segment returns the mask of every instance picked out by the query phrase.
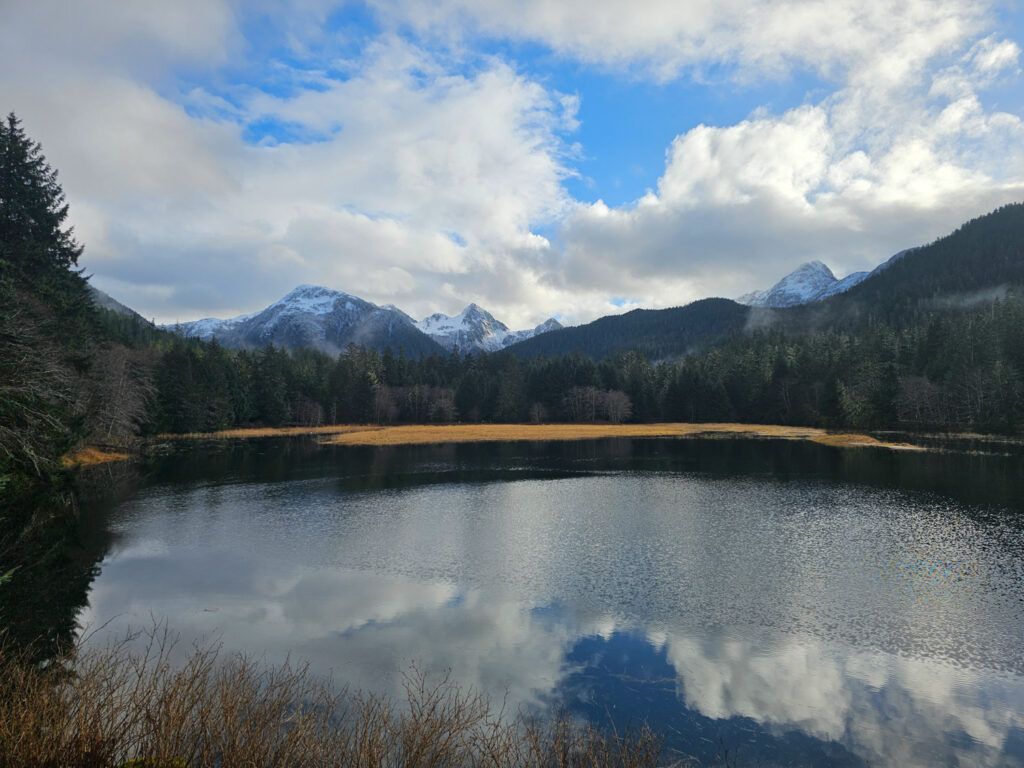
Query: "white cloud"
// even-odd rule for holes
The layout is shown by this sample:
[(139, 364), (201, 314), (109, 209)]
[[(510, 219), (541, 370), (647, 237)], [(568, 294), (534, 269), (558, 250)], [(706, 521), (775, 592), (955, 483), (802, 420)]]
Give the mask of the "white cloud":
[(614, 0), (530, 0), (515, 4), (500, 0), (446, 0), (430, 3), (409, 0), (376, 4), (397, 23), (412, 24), (424, 33), (446, 37), (475, 33), (540, 41), (558, 51), (590, 62), (612, 66), (631, 65), (662, 78), (672, 78), (689, 69), (708, 76), (710, 71), (724, 67), (740, 77), (784, 76), (792, 68), (808, 68), (832, 78), (852, 69), (891, 81), (908, 77), (938, 51), (959, 45), (964, 38), (977, 33), (988, 20), (989, 4), (969, 1), (912, 0), (895, 5), (881, 0), (791, 0), (784, 2), (750, 2), (746, 0), (704, 0), (682, 3), (671, 0), (649, 0), (627, 6)]
[[(842, 273), (872, 267), (894, 251), (933, 240), (967, 219), (1024, 196), (1024, 125), (1017, 115), (986, 111), (978, 95), (988, 75), (978, 76), (975, 52), (966, 61), (937, 71), (932, 82), (910, 83), (900, 89), (864, 89), (851, 84), (818, 103), (796, 107), (779, 115), (759, 114), (730, 127), (698, 126), (676, 137), (668, 151), (665, 170), (655, 190), (631, 205), (612, 210), (600, 202), (579, 208), (568, 218), (564, 234), (567, 256), (564, 271), (571, 274), (588, 267), (597, 287), (610, 284), (615, 273), (631, 294), (651, 297), (656, 305), (666, 306), (713, 294), (736, 295), (749, 287), (765, 287), (802, 261), (821, 258)], [(1015, 47), (988, 42), (980, 49), (1012, 52)]]
[[(63, 4), (52, 0), (9, 8), (0, 31), (0, 89), (60, 173), (95, 282), (147, 315), (166, 321), (254, 311), (301, 282), (320, 283), (400, 306), (417, 317), (477, 301), (513, 326), (527, 327), (556, 312), (575, 322), (638, 306), (671, 306), (708, 295), (734, 295), (769, 284), (804, 259), (821, 258), (841, 272), (872, 266), (892, 252), (942, 235), (962, 220), (1024, 195), (1024, 129), (1019, 116), (988, 107), (983, 89), (1019, 76), (1020, 46), (996, 33), (987, 4), (915, 0), (895, 6), (880, 2), (648, 2), (628, 8), (614, 2), (393, 2), (379, 10), (386, 30), (346, 60), (322, 24), (336, 5), (328, 0), (262, 4), (198, 3)], [(560, 94), (507, 61), (473, 51), (479, 34), (540, 42), (556, 52), (630, 76), (691, 79), (726, 88), (810, 71), (835, 90), (778, 113), (761, 109), (734, 125), (680, 126), (655, 189), (629, 206), (574, 202), (564, 185), (578, 151), (568, 140), (577, 124), (580, 94)], [(271, 75), (294, 87), (262, 91), (236, 72), (256, 67), (265, 42), (243, 37), (242, 15), (259, 12), (269, 18), (294, 58), (323, 65), (300, 71), (279, 62)], [(242, 126), (285, 125), (303, 141), (246, 143)]]

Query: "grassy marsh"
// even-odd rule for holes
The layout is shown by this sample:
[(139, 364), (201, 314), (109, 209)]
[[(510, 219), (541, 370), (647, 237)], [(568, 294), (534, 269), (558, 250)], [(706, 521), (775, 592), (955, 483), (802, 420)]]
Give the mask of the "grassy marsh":
[(243, 439), (303, 435), (317, 435), (322, 443), (344, 445), (391, 445), (523, 441), (565, 441), (625, 437), (681, 437), (726, 436), (804, 440), (837, 447), (875, 447), (902, 450), (923, 450), (906, 442), (886, 442), (864, 434), (833, 432), (820, 428), (730, 423), (656, 423), (652, 424), (461, 424), (385, 426), (369, 424), (363, 425), (334, 425), (330, 426), (232, 429), (217, 432), (161, 435), (162, 439), (194, 440), (199, 439)]

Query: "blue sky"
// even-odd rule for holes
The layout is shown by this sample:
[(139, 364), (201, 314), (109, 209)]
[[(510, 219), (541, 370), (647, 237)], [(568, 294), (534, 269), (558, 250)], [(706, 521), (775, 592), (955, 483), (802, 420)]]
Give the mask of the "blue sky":
[(416, 317), (478, 303), (517, 328), (556, 314), (574, 323), (633, 308), (672, 306), (710, 295), (732, 296), (769, 285), (804, 261), (820, 258), (840, 274), (873, 266), (898, 250), (939, 237), (962, 221), (1024, 196), (1024, 82), (1021, 75), (1022, 13), (1018, 4), (962, 0), (834, 0), (678, 2), (651, 0), (625, 8), (610, 0), (469, 0), (336, 2), (332, 0), (183, 0), (179, 3), (40, 0), (7, 6), (0, 32), (0, 91), (60, 172), (94, 284), (163, 322), (253, 312), (300, 283), (321, 284), (401, 307)]

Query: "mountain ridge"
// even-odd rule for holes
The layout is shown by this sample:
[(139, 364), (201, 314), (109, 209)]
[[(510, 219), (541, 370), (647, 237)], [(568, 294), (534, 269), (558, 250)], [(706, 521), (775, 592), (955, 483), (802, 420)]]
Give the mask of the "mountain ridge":
[[(208, 339), (216, 336), (224, 346), (257, 347), (272, 343), (288, 347), (311, 346), (336, 353), (352, 342), (378, 348), (401, 347), (409, 354), (428, 355), (452, 350), (489, 352), (506, 349), (518, 356), (582, 353), (602, 357), (635, 348), (657, 359), (683, 355), (712, 345), (725, 335), (765, 324), (780, 324), (792, 332), (851, 327), (861, 322), (881, 319), (896, 324), (923, 306), (963, 303), (973, 295), (1005, 286), (1024, 286), (1024, 203), (1013, 203), (962, 224), (957, 230), (928, 244), (900, 251), (868, 272), (856, 272), (838, 281), (825, 263), (807, 262), (767, 291), (745, 295), (742, 303), (726, 299), (706, 299), (681, 307), (664, 310), (641, 310), (603, 317), (585, 325), (565, 328), (553, 318), (530, 330), (513, 332), (476, 304), (469, 304), (458, 316), (436, 314), (417, 322), (395, 306), (380, 307), (351, 295), (317, 286), (298, 286), (302, 301), (279, 301), (259, 313), (223, 320), (209, 318), (169, 327), (184, 335)], [(325, 311), (329, 307), (335, 326), (323, 323), (307, 310)], [(770, 310), (770, 314), (750, 315), (755, 309)]]
[(215, 339), (223, 346), (230, 348), (258, 348), (271, 344), (288, 348), (312, 348), (334, 354), (341, 352), (350, 342), (380, 349), (401, 347), (405, 353), (417, 356), (456, 350), (462, 353), (499, 351), (509, 345), (562, 326), (554, 317), (531, 329), (513, 331), (473, 302), (455, 317), (437, 313), (418, 322), (395, 305), (377, 305), (347, 292), (303, 283), (263, 310), (226, 319), (208, 318), (160, 327), (186, 337), (209, 341)]
[(897, 253), (871, 270), (854, 272), (841, 279), (837, 278), (827, 265), (817, 260), (803, 263), (768, 289), (761, 291), (752, 291), (735, 299), (738, 303), (754, 307), (782, 308), (817, 302), (848, 291), (868, 278), (886, 269), (892, 264), (917, 248), (908, 248)]
[(562, 324), (552, 317), (532, 329), (512, 331), (503, 323), (497, 320), (488, 312), (475, 303), (471, 303), (457, 315), (449, 316), (442, 313), (436, 313), (415, 324), (419, 329), (448, 350), (493, 352), (501, 350), (510, 345), (533, 337), (541, 333), (563, 328)]

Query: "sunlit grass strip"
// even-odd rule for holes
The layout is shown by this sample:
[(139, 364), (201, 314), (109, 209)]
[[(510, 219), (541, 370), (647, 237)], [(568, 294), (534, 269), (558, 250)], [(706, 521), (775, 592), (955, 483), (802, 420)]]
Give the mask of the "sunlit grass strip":
[(91, 466), (112, 462), (123, 461), (132, 458), (130, 454), (107, 450), (92, 446), (84, 446), (65, 455), (62, 459), (64, 465), (68, 467)]
[[(251, 439), (308, 435), (320, 437), (324, 444), (381, 446), (390, 445), (525, 441), (565, 441), (625, 437), (695, 437), (709, 435), (805, 440), (835, 447), (872, 447), (899, 450), (925, 450), (925, 448), (903, 442), (886, 442), (864, 434), (828, 431), (822, 428), (732, 423), (658, 423), (654, 424), (461, 424), (384, 426), (368, 424), (313, 426), (237, 428), (211, 432), (169, 433), (158, 435), (160, 440), (208, 440)], [(131, 458), (127, 455), (86, 447), (65, 458), (65, 463), (85, 465)]]
[(210, 432), (170, 433), (164, 433), (157, 435), (157, 439), (181, 439), (186, 440), (209, 439), (251, 439), (273, 437), (310, 435), (326, 435), (341, 434), (346, 432), (372, 430), (381, 428), (374, 425), (328, 425), (323, 426), (264, 427), (244, 428), (235, 428)]
[(306, 665), (287, 663), (274, 668), (238, 654), (222, 660), (217, 648), (197, 648), (180, 665), (172, 663), (173, 644), (166, 633), (154, 631), (140, 648), (130, 639), (104, 649), (81, 651), (67, 669), (57, 664), (43, 671), (0, 652), (0, 768), (62, 766), (194, 768), (224, 766), (409, 768), (489, 766), (493, 768), (528, 768), (546, 766), (613, 766), (628, 768), (658, 765), (662, 742), (647, 727), (611, 735), (557, 716), (537, 719), (520, 712), (508, 715), (482, 695), (462, 688), (445, 678), (432, 683), (414, 669), (406, 678), (405, 695), (396, 702), (380, 696), (349, 692), (311, 674)]
[(347, 445), (393, 445), (503, 441), (562, 441), (625, 437), (691, 437), (709, 435), (805, 440), (836, 447), (873, 447), (906, 450), (923, 450), (919, 447), (904, 443), (883, 442), (867, 435), (848, 433), (831, 433), (821, 428), (725, 423), (694, 424), (690, 423), (662, 423), (657, 424), (492, 424), (440, 425), (418, 425), (362, 428), (354, 427), (328, 435), (321, 440), (325, 443)]

